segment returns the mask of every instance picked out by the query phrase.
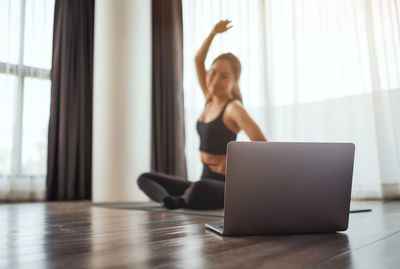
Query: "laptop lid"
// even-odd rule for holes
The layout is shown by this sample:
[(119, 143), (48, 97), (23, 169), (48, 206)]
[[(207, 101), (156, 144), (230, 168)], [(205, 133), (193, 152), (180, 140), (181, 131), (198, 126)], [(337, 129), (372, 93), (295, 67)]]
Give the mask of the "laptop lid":
[(355, 146), (351, 143), (312, 143), (282, 142), (229, 142), (227, 149), (227, 167), (225, 191), (224, 226), (223, 233), (227, 235), (245, 234), (320, 233), (346, 230), (348, 225)]

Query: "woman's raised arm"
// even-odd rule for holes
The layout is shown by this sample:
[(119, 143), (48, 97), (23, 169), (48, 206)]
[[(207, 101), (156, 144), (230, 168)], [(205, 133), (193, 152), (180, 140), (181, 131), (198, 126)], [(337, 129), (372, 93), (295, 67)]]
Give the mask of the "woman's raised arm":
[(203, 43), (201, 47), (197, 53), (195, 57), (195, 62), (198, 79), (203, 92), (207, 101), (208, 98), (208, 92), (206, 84), (206, 77), (205, 60), (210, 46), (216, 34), (224, 32), (231, 28), (233, 26), (226, 26), (232, 21), (226, 20), (222, 20), (224, 21), (221, 21), (216, 24), (211, 32)]

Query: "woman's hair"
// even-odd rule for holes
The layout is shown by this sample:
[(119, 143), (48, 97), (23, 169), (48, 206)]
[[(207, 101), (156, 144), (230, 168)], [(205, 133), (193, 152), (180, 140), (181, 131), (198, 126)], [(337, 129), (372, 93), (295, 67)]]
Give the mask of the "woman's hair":
[[(233, 73), (236, 79), (239, 80), (241, 72), (241, 65), (240, 61), (234, 54), (230, 53), (224, 53), (215, 58), (212, 64), (219, 60), (225, 60), (229, 62), (233, 71)], [(240, 90), (239, 85), (236, 86), (235, 85), (231, 92), (234, 98), (239, 100), (242, 104), (243, 103), (242, 96)]]

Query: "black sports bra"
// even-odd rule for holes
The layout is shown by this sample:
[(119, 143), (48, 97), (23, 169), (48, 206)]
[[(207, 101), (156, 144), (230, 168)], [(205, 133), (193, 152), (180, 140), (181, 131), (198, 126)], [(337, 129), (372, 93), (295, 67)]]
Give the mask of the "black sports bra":
[(236, 141), (238, 135), (227, 128), (223, 121), (223, 115), (226, 108), (229, 103), (235, 99), (230, 99), (224, 106), (217, 118), (210, 122), (206, 123), (201, 122), (197, 120), (197, 130), (200, 136), (200, 150), (207, 153), (214, 154), (226, 154), (226, 149), (228, 142), (232, 141)]

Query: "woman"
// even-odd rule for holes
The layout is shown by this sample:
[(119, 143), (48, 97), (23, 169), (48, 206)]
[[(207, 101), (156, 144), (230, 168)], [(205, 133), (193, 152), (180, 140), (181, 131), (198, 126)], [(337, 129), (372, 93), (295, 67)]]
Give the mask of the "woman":
[(200, 152), (203, 165), (203, 171), (200, 182), (188, 182), (181, 178), (161, 173), (144, 173), (138, 179), (138, 186), (153, 200), (159, 202), (167, 208), (172, 209), (180, 208), (201, 209), (212, 209), (223, 208), (224, 200), (224, 189), (226, 162), (226, 147), (228, 142), (236, 140), (238, 131), (244, 130), (252, 141), (267, 141), (257, 125), (248, 114), (242, 105), (242, 99), (239, 88), (239, 81), (241, 70), (241, 64), (237, 57), (230, 53), (223, 54), (217, 57), (213, 62), (210, 70), (206, 71), (204, 64), (211, 43), (215, 36), (228, 30), (230, 21), (226, 20), (217, 23), (205, 41), (195, 57), (197, 75), (206, 100), (205, 108), (197, 123), (197, 129), (200, 136)]

